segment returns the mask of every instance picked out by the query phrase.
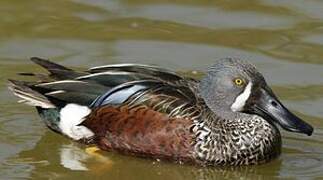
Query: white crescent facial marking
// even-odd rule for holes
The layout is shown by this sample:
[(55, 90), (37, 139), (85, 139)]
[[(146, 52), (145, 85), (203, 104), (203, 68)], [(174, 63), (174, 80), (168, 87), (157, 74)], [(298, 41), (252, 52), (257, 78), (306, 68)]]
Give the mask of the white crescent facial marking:
[(68, 104), (63, 108), (61, 109), (60, 114), (60, 120), (59, 127), (65, 135), (66, 135), (75, 140), (79, 140), (83, 138), (88, 138), (94, 135), (94, 134), (91, 130), (84, 126), (80, 125), (79, 124), (84, 121), (86, 116), (91, 113), (91, 111), (88, 107), (75, 104)]
[(243, 110), (243, 108), (246, 102), (249, 98), (250, 94), (251, 94), (252, 84), (250, 81), (247, 86), (245, 88), (243, 92), (236, 98), (234, 102), (231, 106), (231, 110), (235, 112)]

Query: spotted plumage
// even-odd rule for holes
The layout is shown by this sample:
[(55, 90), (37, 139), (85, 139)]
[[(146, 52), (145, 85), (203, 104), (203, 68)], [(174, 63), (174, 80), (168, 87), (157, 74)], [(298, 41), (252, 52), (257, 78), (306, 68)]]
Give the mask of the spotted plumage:
[(204, 78), (198, 80), (183, 76), (171, 71), (154, 66), (131, 64), (120, 64), (95, 67), (83, 72), (76, 71), (39, 58), (31, 58), (34, 62), (46, 68), (51, 74), (19, 73), (23, 75), (34, 76), (38, 78), (38, 82), (27, 82), (10, 80), (9, 89), (25, 103), (36, 107), (41, 117), (49, 128), (74, 140), (89, 144), (94, 144), (103, 150), (112, 151), (144, 157), (172, 160), (178, 162), (196, 163), (202, 165), (230, 165), (234, 166), (264, 163), (278, 156), (281, 150), (281, 137), (275, 123), (280, 124), (285, 130), (304, 133), (310, 135), (313, 130), (311, 126), (299, 119), (287, 110), (277, 99), (266, 83), (264, 79), (254, 66), (242, 60), (229, 58), (220, 60), (208, 70)]

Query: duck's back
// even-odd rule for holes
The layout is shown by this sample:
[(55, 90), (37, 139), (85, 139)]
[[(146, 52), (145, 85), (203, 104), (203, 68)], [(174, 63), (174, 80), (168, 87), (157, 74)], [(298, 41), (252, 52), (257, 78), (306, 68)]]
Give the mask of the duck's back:
[(192, 128), (194, 119), (198, 118), (200, 114), (199, 108), (197, 106), (198, 102), (196, 97), (191, 91), (189, 87), (184, 84), (175, 84), (163, 81), (153, 80), (143, 80), (141, 81), (132, 81), (115, 87), (99, 98), (93, 104), (93, 110), (82, 124), (91, 130), (95, 135), (95, 141), (102, 149), (109, 150), (113, 150), (124, 153), (156, 158), (171, 159), (181, 161), (190, 161), (194, 160), (193, 151), (194, 138)]
[(149, 157), (172, 159), (180, 161), (194, 161), (193, 152), (194, 137), (192, 131), (193, 122), (200, 114), (199, 107), (199, 99), (195, 94), (196, 80), (186, 78), (169, 71), (151, 66), (126, 64), (104, 66), (91, 69), (85, 72), (77, 72), (45, 60), (34, 58), (33, 61), (47, 69), (51, 74), (47, 76), (42, 74), (24, 73), (22, 75), (32, 75), (39, 78), (40, 82), (30, 82), (12, 81), (11, 90), (25, 102), (30, 105), (36, 106), (40, 114), (50, 128), (66, 135), (76, 140), (83, 140), (96, 144), (103, 149)]

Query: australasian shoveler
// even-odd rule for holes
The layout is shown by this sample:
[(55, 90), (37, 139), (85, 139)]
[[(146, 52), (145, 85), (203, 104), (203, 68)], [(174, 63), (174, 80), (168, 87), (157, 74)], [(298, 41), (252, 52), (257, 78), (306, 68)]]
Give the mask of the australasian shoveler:
[(30, 60), (50, 71), (49, 75), (33, 73), (20, 73), (20, 74), (38, 77), (38, 82), (28, 82), (13, 80), (9, 80), (9, 89), (25, 103), (36, 107), (39, 114), (49, 128), (74, 140), (95, 145), (103, 150), (119, 152), (138, 156), (172, 160), (179, 162), (186, 162), (204, 165), (244, 165), (264, 163), (278, 156), (281, 150), (281, 136), (276, 124), (289, 131), (303, 133), (311, 135), (314, 130), (311, 126), (294, 115), (283, 106), (266, 83), (263, 77), (252, 64), (238, 59), (228, 58), (217, 61), (215, 65), (209, 68), (205, 76), (200, 80), (185, 77), (168, 70), (153, 66), (134, 64), (118, 64), (96, 67), (83, 72), (73, 70), (43, 59), (34, 57)]

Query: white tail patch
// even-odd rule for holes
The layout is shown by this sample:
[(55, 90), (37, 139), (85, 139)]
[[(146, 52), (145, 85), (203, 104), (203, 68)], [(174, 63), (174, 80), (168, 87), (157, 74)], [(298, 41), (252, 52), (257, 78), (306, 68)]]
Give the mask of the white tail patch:
[(87, 115), (91, 113), (91, 111), (88, 107), (75, 104), (68, 104), (63, 108), (61, 109), (60, 114), (60, 121), (59, 126), (63, 133), (71, 138), (75, 140), (79, 140), (83, 138), (88, 138), (94, 135), (94, 134), (91, 130), (84, 126), (80, 125), (79, 124), (84, 121), (84, 119)]
[(234, 102), (231, 106), (231, 110), (235, 112), (243, 110), (243, 108), (246, 102), (249, 98), (250, 94), (251, 94), (252, 84), (250, 81), (247, 86), (245, 88), (243, 92), (244, 93), (242, 93), (236, 98)]

